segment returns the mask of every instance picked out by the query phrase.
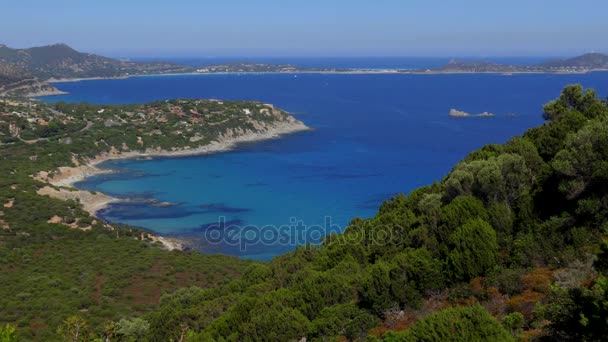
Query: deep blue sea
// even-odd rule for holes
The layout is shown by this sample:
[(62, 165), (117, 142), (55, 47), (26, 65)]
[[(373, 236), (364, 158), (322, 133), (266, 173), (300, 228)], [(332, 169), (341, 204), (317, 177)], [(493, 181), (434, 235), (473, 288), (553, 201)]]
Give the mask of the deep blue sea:
[[(113, 205), (99, 214), (107, 220), (146, 228), (161, 234), (189, 239), (195, 249), (208, 253), (222, 253), (257, 259), (269, 259), (292, 249), (297, 244), (316, 240), (329, 231), (341, 231), (352, 218), (373, 216), (381, 202), (400, 192), (408, 192), (415, 188), (439, 180), (469, 152), (489, 143), (501, 143), (531, 127), (542, 124), (541, 109), (543, 104), (556, 97), (566, 84), (576, 83), (595, 88), (604, 96), (608, 87), (608, 72), (581, 75), (366, 75), (276, 74), (157, 76), (61, 83), (56, 86), (70, 94), (45, 98), (50, 101), (84, 101), (96, 103), (133, 103), (172, 98), (203, 98), (257, 100), (273, 104), (292, 113), (315, 130), (286, 136), (281, 139), (241, 145), (236, 151), (202, 156), (106, 162), (104, 167), (120, 171), (113, 174), (93, 177), (77, 185), (82, 188), (102, 191), (115, 196), (134, 199), (134, 202)], [(485, 111), (496, 113), (498, 117), (454, 119), (447, 116), (451, 108), (477, 113)], [(171, 202), (173, 206), (160, 206), (142, 201), (148, 199)]]

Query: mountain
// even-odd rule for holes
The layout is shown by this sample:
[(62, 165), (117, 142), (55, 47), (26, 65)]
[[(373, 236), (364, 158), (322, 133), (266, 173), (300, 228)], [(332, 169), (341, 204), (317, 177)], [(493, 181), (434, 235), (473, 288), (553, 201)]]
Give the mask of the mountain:
[(568, 59), (552, 60), (540, 64), (522, 65), (516, 65), (502, 64), (483, 61), (465, 61), (453, 60), (444, 66), (436, 69), (432, 69), (431, 71), (442, 73), (523, 73), (527, 72), (544, 73), (575, 73), (608, 70), (608, 55), (599, 53), (590, 53)]
[(18, 49), (11, 48), (5, 45), (0, 45), (0, 93), (14, 88), (15, 84), (30, 79), (34, 79), (38, 81), (46, 81), (51, 79), (105, 77), (122, 77), (130, 75), (176, 73), (180, 73), (193, 71), (191, 67), (166, 62), (143, 63), (118, 60), (93, 54), (79, 52), (65, 44), (56, 44), (46, 46)]
[(551, 68), (575, 68), (598, 69), (608, 69), (608, 55), (600, 53), (588, 53), (583, 55), (572, 58), (567, 59), (550, 61), (542, 64), (543, 66)]

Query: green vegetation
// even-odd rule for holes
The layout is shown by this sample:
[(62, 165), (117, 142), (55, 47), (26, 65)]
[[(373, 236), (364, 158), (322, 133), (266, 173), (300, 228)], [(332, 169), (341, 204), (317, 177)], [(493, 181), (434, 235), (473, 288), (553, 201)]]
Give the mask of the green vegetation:
[[(82, 231), (46, 222), (54, 214), (74, 220), (87, 216), (77, 203), (42, 198), (34, 193), (42, 184), (28, 175), (69, 163), (74, 152), (80, 159), (127, 144), (129, 150), (190, 145), (178, 135), (168, 142), (143, 133), (152, 131), (153, 120), (138, 121), (138, 112), (148, 113), (147, 107), (110, 106), (94, 120), (101, 107), (60, 104), (51, 109), (75, 118), (75, 123), (61, 122), (59, 128), (45, 131), (50, 140), (27, 144), (16, 138), (3, 147), (1, 203), (10, 203), (0, 218), (9, 226), (0, 237), (0, 308), (0, 322), (17, 325), (17, 333), (25, 339), (52, 340), (84, 340), (98, 337), (116, 341), (292, 341), (305, 337), (310, 341), (357, 340), (416, 341), (493, 341), (536, 340), (599, 341), (606, 337), (608, 250), (608, 104), (580, 86), (568, 86), (558, 99), (544, 107), (546, 123), (502, 145), (488, 145), (466, 156), (442, 181), (386, 201), (372, 219), (354, 219), (344, 233), (327, 236), (321, 246), (303, 246), (266, 264), (216, 256), (162, 251), (145, 239), (134, 240), (141, 233), (135, 229), (88, 222), (94, 229)], [(202, 112), (218, 103), (160, 102), (149, 106), (161, 112), (172, 110), (162, 106), (177, 105), (183, 113)], [(227, 103), (237, 111), (245, 106), (256, 115), (266, 115), (270, 108), (249, 103)], [(161, 132), (174, 130), (181, 120), (161, 122)], [(108, 119), (122, 124), (120, 131), (105, 123)], [(77, 145), (64, 143), (66, 129)], [(42, 136), (39, 130), (29, 129), (36, 140)], [(95, 122), (88, 131), (81, 128), (87, 121)], [(229, 121), (225, 124), (247, 125), (246, 121)], [(210, 108), (208, 122), (223, 122), (214, 118)], [(190, 137), (201, 131), (193, 126)]]
[(48, 104), (10, 100), (0, 100), (0, 275), (0, 336), (13, 336), (15, 326), (20, 340), (56, 341), (61, 340), (83, 340), (93, 336), (121, 336), (140, 340), (141, 335), (153, 329), (139, 317), (157, 307), (161, 297), (180, 288), (214, 288), (236, 279), (251, 262), (230, 257), (205, 255), (194, 252), (167, 252), (139, 229), (108, 224), (90, 216), (75, 200), (64, 201), (38, 195), (38, 190), (49, 185), (31, 177), (42, 171), (51, 171), (61, 166), (69, 166), (110, 151), (119, 152), (193, 148), (207, 144), (211, 140), (225, 140), (248, 133), (263, 132), (277, 125), (297, 122), (284, 112), (259, 103), (186, 100), (163, 101), (144, 105), (102, 106), (83, 104)]
[(219, 142), (252, 133), (262, 133), (279, 125), (290, 125), (300, 123), (286, 113), (269, 105), (253, 102), (200, 100), (169, 100), (140, 105), (93, 105), (84, 103), (76, 104), (58, 103), (51, 105), (39, 103), (6, 101), (0, 102), (0, 143), (10, 144), (21, 141), (29, 144), (12, 146), (5, 151), (21, 151), (36, 158), (36, 163), (32, 163), (32, 167), (41, 170), (51, 170), (57, 167), (71, 165), (71, 155), (75, 155), (83, 161), (103, 153), (172, 151), (192, 149), (207, 145), (213, 141)]
[(513, 336), (481, 306), (477, 304), (473, 306), (461, 308), (452, 308), (439, 311), (418, 322), (412, 327), (405, 332), (395, 333), (387, 333), (384, 340), (387, 342), (407, 342), (438, 341), (453, 342), (460, 341), (464, 342), (503, 341), (505, 342), (514, 341)]
[[(35, 47), (24, 49), (14, 49), (0, 44), (0, 90), (2, 85), (9, 84), (8, 81), (13, 81), (21, 79), (36, 78), (43, 81), (52, 78), (58, 79), (63, 78), (112, 77), (117, 77), (136, 74), (146, 74), (178, 72), (191, 72), (193, 68), (182, 65), (161, 62), (153, 63), (141, 63), (117, 60), (92, 54), (79, 52), (64, 44), (56, 44), (45, 46)], [(2, 83), (3, 78), (8, 83)]]
[(13, 342), (17, 340), (16, 332), (16, 328), (13, 326), (8, 324), (4, 326), (0, 326), (0, 342)]

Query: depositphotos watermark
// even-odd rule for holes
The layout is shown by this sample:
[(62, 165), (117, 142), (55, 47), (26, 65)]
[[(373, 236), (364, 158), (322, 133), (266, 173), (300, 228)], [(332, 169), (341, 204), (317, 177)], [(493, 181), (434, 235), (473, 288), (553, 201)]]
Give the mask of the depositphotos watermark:
[[(292, 246), (309, 244), (313, 245), (320, 244), (328, 235), (343, 233), (344, 227), (334, 223), (331, 216), (326, 216), (322, 225), (316, 224), (308, 225), (293, 216), (286, 225), (266, 225), (262, 226), (250, 225), (242, 225), (240, 221), (227, 221), (226, 217), (220, 216), (217, 223), (209, 224), (203, 228), (202, 237), (206, 244), (213, 245), (219, 245), (239, 247), (240, 251), (245, 251), (252, 246), (275, 246), (279, 245)], [(369, 243), (383, 245), (392, 240), (390, 235), (393, 229), (383, 229), (377, 226), (372, 229), (367, 229), (363, 226), (358, 226), (351, 224), (349, 228), (349, 234), (333, 235), (332, 241), (338, 240), (340, 243), (349, 244), (361, 243), (362, 239)], [(363, 220), (361, 224), (367, 224)]]

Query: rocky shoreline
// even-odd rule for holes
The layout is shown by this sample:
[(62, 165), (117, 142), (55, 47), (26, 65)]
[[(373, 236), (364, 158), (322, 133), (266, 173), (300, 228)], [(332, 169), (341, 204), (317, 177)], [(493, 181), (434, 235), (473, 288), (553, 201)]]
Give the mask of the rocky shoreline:
[(65, 92), (57, 89), (53, 87), (54, 89), (35, 91), (30, 91), (23, 96), (32, 98), (34, 97), (51, 96), (68, 94), (68, 92)]
[(0, 88), (0, 96), (13, 95), (21, 96), (26, 97), (35, 97), (57, 95), (67, 94), (67, 92), (62, 91), (58, 89), (51, 84), (43, 81), (31, 80), (25, 80), (25, 84), (12, 87), (8, 89), (5, 87)]

